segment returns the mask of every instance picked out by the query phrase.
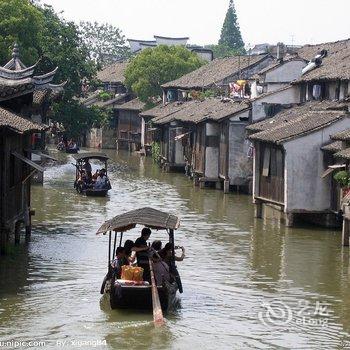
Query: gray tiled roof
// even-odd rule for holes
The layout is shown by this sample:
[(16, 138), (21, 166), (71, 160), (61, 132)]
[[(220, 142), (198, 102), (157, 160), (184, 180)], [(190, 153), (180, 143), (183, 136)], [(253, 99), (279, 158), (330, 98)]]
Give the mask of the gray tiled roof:
[(155, 118), (162, 117), (166, 117), (184, 108), (186, 103), (182, 102), (174, 102), (172, 103), (168, 103), (165, 105), (159, 105), (153, 108), (143, 112), (139, 115), (146, 117)]
[(164, 115), (157, 117), (152, 120), (155, 124), (165, 124), (175, 120), (179, 121), (197, 123), (207, 120), (219, 121), (223, 119), (250, 108), (250, 104), (244, 101), (242, 102), (235, 101), (228, 99), (208, 98), (202, 101), (198, 100), (190, 101), (183, 103), (183, 107), (177, 111), (168, 115)]
[(7, 128), (12, 130), (20, 134), (32, 131), (44, 131), (48, 129), (47, 125), (36, 123), (28, 119), (24, 118), (9, 111), (5, 109), (0, 107), (0, 128)]
[(350, 129), (346, 129), (346, 130), (339, 132), (335, 134), (331, 135), (331, 139), (333, 140), (342, 141), (349, 141), (350, 139)]
[(313, 102), (309, 102), (302, 105), (298, 105), (287, 108), (279, 113), (275, 117), (265, 119), (259, 122), (254, 123), (246, 127), (247, 131), (256, 132), (262, 131), (273, 128), (291, 121), (298, 118), (308, 112), (313, 111), (318, 111), (337, 110), (344, 111), (348, 110), (348, 103), (344, 102), (330, 101), (315, 101)]
[(141, 111), (144, 109), (145, 105), (146, 104), (142, 102), (137, 98), (134, 99), (129, 101), (116, 107), (116, 109), (121, 110), (128, 110)]
[(267, 55), (254, 55), (252, 56), (236, 56), (225, 58), (220, 58), (216, 59), (192, 72), (185, 75), (178, 79), (162, 85), (162, 87), (167, 88), (192, 89), (209, 87), (215, 83), (223, 80), (239, 72), (262, 61), (268, 57)]
[(340, 141), (336, 141), (322, 147), (321, 150), (326, 151), (333, 152), (337, 152), (341, 150), (342, 150), (342, 142)]
[(346, 117), (350, 114), (343, 110), (332, 110), (317, 108), (316, 105), (310, 104), (304, 104), (306, 105), (294, 107), (279, 113), (274, 117), (260, 123), (259, 124), (261, 125), (249, 126), (248, 129), (257, 131), (259, 127), (261, 131), (254, 134), (249, 137), (252, 140), (275, 143), (279, 144), (291, 139), (293, 139), (315, 131)]
[(346, 149), (340, 151), (334, 154), (335, 157), (345, 159), (350, 159), (350, 148), (346, 148)]
[(315, 57), (316, 54), (323, 49), (328, 50), (328, 55), (324, 58), (320, 67), (316, 68), (302, 76), (297, 82), (304, 82), (316, 80), (350, 80), (350, 39), (346, 40), (338, 41), (336, 42), (305, 46), (298, 51), (299, 55), (304, 58), (310, 60)]
[(124, 75), (128, 62), (117, 62), (106, 67), (97, 73), (97, 78), (104, 83), (124, 83), (125, 79)]

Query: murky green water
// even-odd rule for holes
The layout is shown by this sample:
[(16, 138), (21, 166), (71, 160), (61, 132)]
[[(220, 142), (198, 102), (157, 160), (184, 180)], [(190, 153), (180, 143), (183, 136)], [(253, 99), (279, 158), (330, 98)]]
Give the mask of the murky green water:
[[(234, 194), (224, 195), (221, 191), (196, 189), (184, 175), (162, 173), (150, 160), (122, 153), (108, 152), (112, 157), (110, 176), (113, 188), (108, 198), (88, 198), (77, 195), (73, 189), (74, 169), (69, 156), (60, 155), (63, 164), (47, 169), (44, 187), (33, 188), (33, 206), (36, 210), (32, 240), (29, 247), (20, 246), (13, 255), (0, 260), (0, 341), (43, 341), (46, 348), (58, 348), (66, 342), (63, 348), (138, 349), (267, 349), (282, 348), (305, 349), (329, 349), (350, 348), (350, 331), (349, 250), (341, 248), (340, 233), (311, 227), (288, 229), (273, 222), (254, 219), (250, 196)], [(176, 242), (187, 247), (187, 259), (178, 265), (185, 291), (181, 296), (181, 308), (167, 317), (166, 327), (154, 330), (151, 314), (110, 310), (106, 301), (100, 299), (100, 285), (106, 271), (107, 237), (97, 237), (94, 232), (104, 220), (122, 212), (144, 206), (150, 206), (178, 214), (183, 219)], [(153, 233), (153, 238), (166, 239), (163, 233)], [(137, 238), (137, 231), (133, 231), (131, 238)]]

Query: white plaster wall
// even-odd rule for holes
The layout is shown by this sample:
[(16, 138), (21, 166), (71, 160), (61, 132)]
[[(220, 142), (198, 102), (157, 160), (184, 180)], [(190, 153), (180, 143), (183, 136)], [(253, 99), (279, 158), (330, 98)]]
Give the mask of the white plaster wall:
[(252, 121), (255, 122), (262, 119), (267, 118), (264, 110), (264, 104), (268, 103), (285, 104), (300, 103), (300, 90), (298, 86), (293, 85), (288, 89), (278, 92), (272, 94), (265, 97), (258, 98), (252, 102)]
[(145, 129), (146, 131), (145, 124), (145, 119), (143, 118), (141, 118), (141, 148), (144, 148), (145, 144)]
[(321, 176), (324, 171), (323, 158), (323, 153), (320, 149), (322, 145), (330, 140), (330, 135), (337, 132), (344, 130), (349, 127), (349, 119), (345, 118), (323, 129), (285, 143), (284, 146), (286, 152), (285, 157), (285, 212), (302, 210), (311, 211), (323, 211), (329, 209), (330, 205), (330, 178), (322, 179)]
[[(216, 178), (218, 177), (219, 169), (219, 147), (206, 147), (205, 171), (205, 177), (212, 178)], [(219, 137), (220, 133), (220, 129), (218, 124), (210, 123), (206, 123), (206, 136), (215, 136)]]
[(265, 83), (284, 83), (291, 82), (301, 77), (302, 73), (302, 69), (307, 65), (304, 61), (289, 61), (278, 67), (266, 73), (265, 78)]
[(275, 91), (281, 88), (285, 87), (289, 85), (289, 83), (268, 83), (266, 86), (266, 92), (270, 92)]
[(140, 42), (138, 41), (130, 41), (129, 39), (129, 43), (131, 51), (131, 52), (135, 52), (141, 49)]
[(157, 43), (157, 45), (163, 45), (172, 46), (172, 45), (176, 46), (180, 45), (184, 46), (187, 44), (188, 38), (182, 38), (178, 39), (174, 38), (165, 38), (155, 37), (155, 39)]

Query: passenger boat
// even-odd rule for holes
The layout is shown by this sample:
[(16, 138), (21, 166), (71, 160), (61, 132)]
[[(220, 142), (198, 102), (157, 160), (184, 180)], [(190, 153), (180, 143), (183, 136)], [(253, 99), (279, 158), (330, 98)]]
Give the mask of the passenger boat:
[(63, 152), (64, 152), (68, 154), (77, 154), (79, 151), (79, 147), (72, 148), (66, 147), (64, 143), (60, 142), (57, 146), (57, 150)]
[[(77, 155), (73, 156), (76, 161), (76, 164), (72, 164), (76, 167), (76, 178), (74, 183), (74, 187), (78, 193), (88, 196), (100, 197), (104, 197), (109, 193), (107, 192), (111, 189), (111, 185), (108, 179), (108, 172), (107, 165), (109, 158), (107, 155), (100, 153), (84, 153)], [(104, 164), (104, 168), (106, 172), (107, 180), (106, 186), (103, 188), (94, 188), (92, 184), (87, 186), (79, 182), (80, 175), (84, 167), (84, 163), (88, 160), (98, 160)]]
[(179, 220), (177, 216), (156, 210), (152, 208), (142, 208), (125, 213), (105, 222), (98, 231), (97, 234), (109, 235), (108, 258), (108, 271), (101, 288), (101, 294), (106, 294), (110, 301), (110, 305), (112, 309), (123, 309), (152, 310), (152, 303), (154, 298), (152, 295), (152, 286), (147, 282), (133, 284), (133, 281), (118, 280), (113, 277), (111, 265), (116, 248), (117, 242), (122, 247), (123, 238), (123, 234), (139, 225), (153, 229), (167, 231), (169, 242), (172, 244), (173, 252), (169, 270), (173, 277), (171, 282), (164, 282), (160, 285), (155, 286), (158, 292), (161, 309), (167, 311), (174, 308), (176, 304), (176, 295), (177, 289), (182, 294), (182, 284), (175, 262), (174, 239), (174, 232), (179, 226)]

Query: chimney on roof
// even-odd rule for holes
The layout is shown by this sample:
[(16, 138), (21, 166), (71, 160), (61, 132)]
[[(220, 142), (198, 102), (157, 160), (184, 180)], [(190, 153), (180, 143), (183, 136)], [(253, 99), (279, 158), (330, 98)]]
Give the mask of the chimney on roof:
[(277, 45), (277, 60), (282, 62), (283, 61), (284, 53), (284, 44), (282, 42), (278, 42)]

